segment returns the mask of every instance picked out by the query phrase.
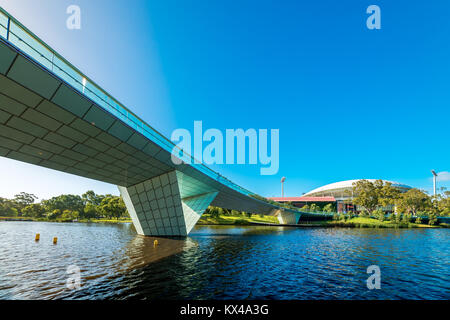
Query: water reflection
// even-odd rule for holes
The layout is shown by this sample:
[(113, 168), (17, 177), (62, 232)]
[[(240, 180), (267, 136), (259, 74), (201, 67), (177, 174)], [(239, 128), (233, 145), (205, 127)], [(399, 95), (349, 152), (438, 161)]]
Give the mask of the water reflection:
[[(449, 250), (447, 245), (449, 230), (445, 229), (303, 229), (280, 227), (244, 227), (210, 226), (196, 227), (188, 238), (158, 238), (159, 246), (153, 247), (154, 238), (137, 236), (129, 224), (77, 224), (21, 222), (0, 222), (0, 299), (126, 299), (333, 299), (448, 299), (450, 290), (449, 281)], [(373, 264), (379, 265), (382, 271), (382, 289), (369, 291), (366, 287), (367, 267)], [(67, 276), (66, 271), (69, 264), (81, 267), (82, 289), (73, 291), (65, 287)], [(60, 240), (56, 246), (51, 243), (52, 236), (57, 236)], [(41, 233), (41, 242), (34, 242), (35, 233)]]

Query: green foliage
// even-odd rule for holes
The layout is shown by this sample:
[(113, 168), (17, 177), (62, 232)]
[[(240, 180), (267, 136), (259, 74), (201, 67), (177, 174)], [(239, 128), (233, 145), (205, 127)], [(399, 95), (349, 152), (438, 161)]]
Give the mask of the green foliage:
[(21, 193), (15, 195), (14, 200), (20, 210), (25, 207), (33, 203), (37, 198), (34, 194), (30, 194), (25, 192), (21, 192)]
[(355, 196), (353, 200), (354, 204), (361, 206), (371, 214), (375, 211), (377, 207), (380, 203), (380, 196), (381, 190), (383, 186), (383, 182), (380, 180), (378, 180), (374, 183), (370, 181), (366, 180), (359, 180), (353, 184), (353, 192), (354, 196)]
[(241, 215), (240, 212), (239, 212), (235, 210), (231, 210), (231, 215), (233, 216), (237, 216)]
[(435, 214), (433, 213), (431, 213), (428, 217), (429, 222), (427, 223), (430, 225), (436, 225), (437, 223), (437, 218)]
[(401, 221), (405, 223), (409, 223), (411, 220), (411, 215), (412, 214), (406, 213), (402, 215), (402, 219)]
[(61, 219), (66, 220), (67, 222), (67, 220), (71, 221), (79, 218), (79, 213), (78, 211), (64, 210), (61, 216)]
[(211, 216), (211, 217), (216, 218), (220, 217), (219, 216), (219, 212), (218, 208), (213, 206), (209, 206), (206, 211), (206, 212), (204, 213), (212, 215)]
[(368, 214), (367, 210), (363, 209), (360, 213), (359, 216), (365, 218), (365, 217), (369, 217), (369, 212)]
[(110, 195), (106, 195), (102, 200), (100, 204), (99, 209), (102, 214), (108, 218), (114, 218), (118, 219), (125, 214), (126, 210), (126, 209), (125, 205), (121, 197), (114, 196)]
[(69, 210), (81, 212), (84, 208), (84, 202), (80, 196), (76, 195), (66, 194), (68, 195), (62, 195), (55, 197), (48, 200), (43, 200), (42, 205), (46, 208), (47, 212), (51, 212), (55, 210), (59, 210), (62, 212), (65, 210)]
[(0, 215), (2, 216), (13, 217), (18, 216), (17, 204), (12, 200), (7, 199), (5, 198), (1, 198), (0, 196)]
[(60, 217), (62, 213), (60, 209), (56, 209), (52, 211), (47, 214), (47, 218), (50, 220), (55, 220)]
[(336, 211), (336, 207), (334, 203), (330, 203), (326, 205), (325, 205), (322, 210), (324, 212), (331, 213)]
[(411, 213), (415, 216), (418, 211), (422, 211), (431, 210), (432, 206), (431, 198), (427, 194), (422, 191), (418, 189), (413, 188), (402, 194), (400, 196), (397, 200), (396, 203), (399, 212)]
[(381, 222), (383, 222), (385, 219), (385, 213), (384, 211), (380, 209), (377, 209), (373, 211), (373, 215)]
[(39, 219), (59, 220), (94, 219), (104, 216), (111, 218), (129, 217), (121, 197), (110, 195), (96, 195), (93, 191), (89, 191), (81, 196), (68, 194), (59, 196), (46, 200), (41, 201), (41, 203), (34, 203), (36, 197), (35, 195), (22, 192), (11, 199), (0, 198), (0, 216), (21, 216)]
[(22, 215), (26, 217), (41, 218), (45, 217), (45, 209), (41, 204), (37, 203), (33, 203), (28, 205), (22, 209)]
[(417, 216), (416, 220), (415, 221), (416, 224), (421, 224), (422, 222), (422, 220), (420, 216)]
[(389, 221), (394, 222), (396, 221), (396, 214), (395, 213), (391, 213), (389, 216)]
[(441, 216), (450, 216), (450, 191), (446, 191), (437, 197), (437, 207), (438, 211)]

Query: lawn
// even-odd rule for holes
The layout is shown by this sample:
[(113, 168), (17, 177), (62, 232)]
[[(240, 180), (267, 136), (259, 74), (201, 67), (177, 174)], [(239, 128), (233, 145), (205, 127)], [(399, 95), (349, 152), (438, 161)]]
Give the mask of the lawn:
[(279, 224), (278, 220), (275, 216), (271, 216), (265, 215), (261, 217), (260, 215), (253, 215), (249, 218), (248, 216), (241, 215), (235, 216), (231, 216), (221, 215), (218, 217), (213, 217), (209, 214), (204, 214), (199, 220), (197, 224), (200, 225), (238, 225), (251, 224), (252, 222), (263, 223), (272, 223)]
[(366, 217), (355, 217), (346, 221), (342, 220), (334, 221), (328, 221), (324, 222), (325, 225), (334, 226), (350, 227), (375, 228), (432, 228), (438, 226), (432, 226), (425, 224), (408, 223), (402, 222), (398, 223), (390, 221), (380, 221), (377, 219)]

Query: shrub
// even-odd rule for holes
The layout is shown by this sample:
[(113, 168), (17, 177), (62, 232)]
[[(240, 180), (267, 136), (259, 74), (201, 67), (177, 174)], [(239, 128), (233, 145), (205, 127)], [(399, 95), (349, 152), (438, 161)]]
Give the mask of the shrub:
[(247, 225), (248, 223), (248, 221), (244, 219), (236, 219), (234, 222), (235, 225)]
[(411, 215), (407, 213), (406, 213), (404, 214), (403, 214), (402, 218), (402, 222), (405, 223), (409, 223), (411, 218)]
[(385, 219), (385, 215), (384, 211), (380, 210), (382, 209), (378, 209), (374, 211), (374, 216), (381, 222), (383, 222)]
[(435, 225), (437, 223), (437, 219), (435, 214), (433, 213), (429, 215), (429, 220), (428, 224), (431, 225)]

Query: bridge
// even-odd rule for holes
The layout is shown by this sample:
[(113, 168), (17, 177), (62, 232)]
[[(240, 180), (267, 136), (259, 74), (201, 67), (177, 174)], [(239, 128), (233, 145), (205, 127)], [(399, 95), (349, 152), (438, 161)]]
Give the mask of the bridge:
[(157, 236), (186, 236), (209, 205), (254, 213), (276, 215), (281, 224), (296, 224), (303, 213), (267, 202), (253, 193), (241, 187), (205, 166), (194, 162), (174, 164), (171, 158), (174, 144), (124, 106), (42, 41), (8, 13), (0, 7), (0, 156), (68, 173), (117, 185), (138, 234)]

